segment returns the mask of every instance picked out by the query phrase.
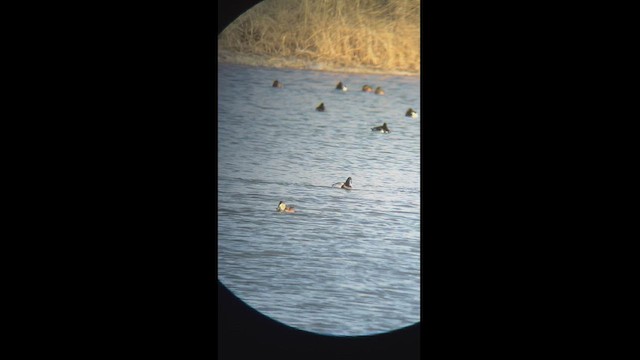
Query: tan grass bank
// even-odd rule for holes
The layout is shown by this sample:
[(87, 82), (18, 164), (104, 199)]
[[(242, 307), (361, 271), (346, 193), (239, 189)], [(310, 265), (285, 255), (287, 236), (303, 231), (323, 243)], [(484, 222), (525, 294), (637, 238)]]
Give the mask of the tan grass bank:
[(380, 73), (404, 75), (418, 75), (420, 71), (420, 0), (266, 0), (244, 13), (224, 30), (218, 38), (218, 62), (223, 63), (228, 62), (248, 65), (362, 73)]

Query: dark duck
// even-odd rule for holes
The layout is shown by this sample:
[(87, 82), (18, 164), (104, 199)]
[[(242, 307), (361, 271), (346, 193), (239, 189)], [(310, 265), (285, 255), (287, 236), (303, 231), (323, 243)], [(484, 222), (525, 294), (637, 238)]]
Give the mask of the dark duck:
[(407, 117), (416, 118), (417, 116), (417, 112), (411, 108), (409, 108), (406, 112), (405, 116)]
[(338, 187), (344, 189), (352, 189), (352, 178), (350, 177), (348, 177), (345, 182), (341, 182), (335, 183), (331, 186), (333, 187)]
[(390, 131), (388, 127), (386, 122), (381, 126), (379, 126), (371, 128), (372, 131), (384, 133), (389, 133)]

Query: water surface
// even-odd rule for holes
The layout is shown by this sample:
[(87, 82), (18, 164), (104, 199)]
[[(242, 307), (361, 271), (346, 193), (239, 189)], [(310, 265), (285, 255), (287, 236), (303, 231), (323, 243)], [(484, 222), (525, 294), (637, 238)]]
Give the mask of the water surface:
[[(218, 75), (218, 271), (220, 281), (247, 304), (273, 319), (302, 330), (331, 335), (365, 335), (385, 332), (414, 324), (420, 320), (420, 121), (403, 116), (410, 106), (420, 114), (420, 78), (261, 68), (219, 64)], [(386, 94), (382, 96), (359, 91), (364, 84), (383, 87)], [(275, 211), (280, 200), (296, 207), (297, 213), (283, 214)], [(332, 183), (345, 181), (349, 175), (353, 180), (353, 190), (332, 189)], [(380, 134), (369, 129), (387, 123), (392, 133)], [(345, 93), (334, 89), (340, 80), (349, 88)], [(285, 83), (282, 89), (270, 87), (275, 79)], [(326, 112), (316, 112), (315, 106), (324, 101)]]

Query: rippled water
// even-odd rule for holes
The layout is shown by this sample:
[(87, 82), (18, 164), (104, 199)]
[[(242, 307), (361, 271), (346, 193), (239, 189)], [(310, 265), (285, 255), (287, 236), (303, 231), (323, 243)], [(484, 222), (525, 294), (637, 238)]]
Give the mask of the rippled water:
[[(302, 330), (331, 335), (363, 335), (385, 332), (414, 324), (420, 319), (420, 120), (403, 116), (410, 106), (420, 114), (420, 86), (418, 77), (343, 74), (311, 71), (271, 69), (219, 64), (218, 75), (218, 271), (220, 281), (246, 303), (273, 319)], [(299, 210), (292, 214), (277, 213), (276, 208), (281, 199)], [(386, 94), (382, 96), (359, 91), (364, 84), (383, 87)], [(332, 183), (343, 182), (349, 175), (353, 180), (353, 191), (331, 188)], [(369, 129), (386, 121), (391, 132), (387, 134), (373, 132)], [(340, 80), (350, 89), (346, 93), (334, 89)], [(324, 101), (326, 112), (316, 112), (315, 106)], [(285, 84), (281, 90), (271, 86), (276, 79)]]

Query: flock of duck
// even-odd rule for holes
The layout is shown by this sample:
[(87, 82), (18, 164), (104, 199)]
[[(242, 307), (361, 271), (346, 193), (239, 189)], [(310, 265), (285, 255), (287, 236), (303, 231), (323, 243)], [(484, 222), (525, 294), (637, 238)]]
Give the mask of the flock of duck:
[[(282, 213), (293, 213), (296, 211), (294, 207), (289, 205), (282, 201), (280, 201), (276, 210)], [(348, 190), (352, 190), (352, 178), (348, 177), (345, 182), (334, 183), (331, 187), (335, 187)], [(384, 95), (384, 90), (379, 86), (374, 89), (369, 85), (364, 85), (361, 90), (364, 92), (374, 93), (378, 95)], [(390, 131), (385, 121), (382, 125), (371, 128), (371, 131), (385, 133), (389, 133)], [(406, 117), (417, 118), (417, 112), (410, 107), (405, 114)], [(342, 91), (348, 91), (347, 87), (341, 82), (337, 82), (336, 89)], [(279, 88), (283, 88), (284, 84), (276, 79), (273, 83), (272, 87)], [(321, 112), (325, 111), (325, 107), (322, 101), (316, 108), (316, 110)]]

